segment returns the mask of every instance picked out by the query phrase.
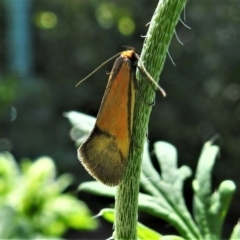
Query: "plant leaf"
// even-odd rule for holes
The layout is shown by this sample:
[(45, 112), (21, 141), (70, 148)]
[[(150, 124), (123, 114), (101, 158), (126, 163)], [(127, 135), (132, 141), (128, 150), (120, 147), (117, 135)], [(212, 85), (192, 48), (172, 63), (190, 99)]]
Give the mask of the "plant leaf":
[(213, 239), (213, 237), (209, 227), (208, 214), (208, 210), (210, 202), (211, 190), (211, 176), (213, 167), (217, 156), (219, 152), (219, 147), (211, 144), (211, 142), (205, 143), (203, 148), (199, 159), (197, 168), (194, 181), (193, 182), (194, 196), (193, 203), (193, 207), (194, 217), (202, 234), (203, 234), (204, 238), (208, 238)]
[(99, 182), (95, 181), (87, 181), (89, 182), (85, 182), (79, 185), (78, 189), (79, 191), (83, 191), (94, 194), (95, 195), (103, 196), (108, 197), (113, 197), (114, 199), (116, 191), (116, 187), (109, 187)]
[(70, 134), (71, 138), (75, 141), (77, 146), (79, 146), (86, 138), (92, 130), (94, 126), (96, 120), (95, 118), (85, 114), (79, 112), (73, 111), (69, 111), (71, 112), (64, 113), (64, 115), (69, 121), (73, 127), (72, 128), (70, 132)]
[(230, 240), (233, 240), (240, 239), (240, 223), (238, 222), (234, 228), (231, 235)]

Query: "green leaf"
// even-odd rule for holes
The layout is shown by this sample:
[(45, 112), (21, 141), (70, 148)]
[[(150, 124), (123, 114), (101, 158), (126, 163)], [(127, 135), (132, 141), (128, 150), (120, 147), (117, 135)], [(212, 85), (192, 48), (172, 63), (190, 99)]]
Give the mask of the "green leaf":
[(89, 116), (89, 115), (74, 111), (69, 111), (71, 112), (64, 113), (64, 115), (69, 121), (72, 125), (77, 127), (85, 132), (90, 132), (95, 124), (96, 118)]
[[(91, 218), (90, 213), (85, 204), (74, 197), (66, 194), (49, 200), (44, 206), (41, 214), (37, 220), (36, 218), (36, 224), (40, 223), (44, 224), (44, 229), (47, 230), (48, 234), (55, 235), (60, 235), (69, 227), (77, 229), (96, 229), (97, 223), (95, 219)], [(47, 216), (50, 220), (56, 219), (51, 223), (46, 223), (45, 217)], [(56, 222), (59, 225), (56, 228)], [(56, 230), (61, 232), (56, 232)]]
[[(145, 240), (150, 240), (148, 239), (155, 240), (159, 240), (161, 236), (160, 234), (153, 230), (149, 228), (138, 222), (137, 225), (137, 233), (138, 239)], [(105, 208), (104, 210), (103, 208), (97, 216), (101, 216), (106, 220), (112, 223), (114, 223), (114, 209)]]
[(110, 197), (115, 197), (116, 189), (116, 187), (109, 187), (99, 182), (95, 181), (87, 181), (89, 182), (85, 182), (79, 185), (78, 189), (79, 191), (83, 191), (94, 194), (95, 195)]
[(183, 238), (178, 236), (173, 235), (169, 235), (167, 236), (163, 236), (159, 239), (162, 240), (185, 240)]
[(79, 146), (86, 138), (92, 130), (96, 120), (95, 118), (85, 114), (79, 112), (73, 111), (69, 111), (71, 112), (64, 113), (64, 115), (69, 121), (73, 127), (72, 128), (70, 134), (71, 138), (75, 141), (76, 141), (76, 145)]
[(207, 214), (208, 219), (209, 227), (212, 234), (216, 236), (216, 240), (221, 234), (222, 226), (229, 208), (233, 195), (236, 189), (236, 188), (235, 184), (231, 181), (230, 180), (226, 180), (221, 183), (217, 191), (213, 193), (213, 194), (210, 199), (210, 205), (208, 211), (208, 216)]
[(214, 145), (211, 145), (208, 141), (204, 146), (202, 150), (202, 151), (198, 164), (193, 185), (193, 190), (194, 188), (195, 194), (202, 200), (200, 201), (205, 201), (205, 199), (208, 199), (211, 193), (211, 175), (215, 160), (219, 152), (219, 147)]
[(161, 174), (163, 181), (170, 183), (174, 183), (176, 179), (177, 173), (177, 152), (176, 148), (172, 145), (166, 142), (157, 142), (154, 144), (154, 148), (156, 156), (160, 166), (161, 166)]
[(7, 152), (3, 153), (0, 153), (0, 194), (1, 198), (0, 199), (0, 206), (1, 204), (1, 200), (3, 200), (3, 197), (7, 197), (6, 196), (11, 190), (15, 188), (16, 184), (19, 182), (20, 178), (20, 170), (15, 160), (11, 154)]
[[(193, 203), (194, 217), (202, 234), (203, 234), (204, 238), (211, 239), (216, 239), (220, 238), (219, 232), (217, 235), (212, 232), (210, 228), (211, 222), (217, 220), (218, 216), (216, 215), (214, 218), (213, 214), (209, 219), (209, 211), (211, 192), (211, 180), (212, 170), (217, 156), (219, 152), (219, 147), (211, 144), (211, 141), (204, 144), (198, 164), (194, 181), (193, 180), (194, 198)], [(220, 228), (217, 225), (214, 226), (218, 229)], [(219, 198), (216, 194), (214, 198)]]
[(235, 240), (240, 239), (240, 223), (238, 222), (236, 226), (234, 228), (231, 235), (230, 240)]
[(145, 240), (150, 240), (148, 239), (154, 240), (158, 240), (162, 239), (160, 234), (157, 232), (138, 222), (137, 227), (137, 235), (138, 239)]
[(97, 217), (102, 216), (104, 219), (112, 223), (114, 223), (114, 211), (115, 213), (114, 209), (109, 208), (105, 208), (103, 209), (99, 212), (100, 213), (95, 216)]
[(0, 239), (18, 238), (27, 239), (42, 239), (55, 238), (66, 232), (68, 228), (83, 229), (95, 229), (97, 225), (97, 221), (91, 217), (90, 212), (85, 204), (75, 197), (61, 192), (72, 182), (72, 176), (69, 174), (65, 174), (57, 178), (56, 168), (53, 160), (48, 157), (42, 157), (33, 162), (28, 159), (23, 160), (21, 164), (21, 171), (11, 154), (5, 153), (0, 155), (0, 189), (5, 190), (0, 193)]
[[(191, 175), (191, 170), (186, 166), (184, 166), (179, 169), (177, 167), (177, 155), (176, 150), (173, 146), (168, 143), (164, 142), (158, 142), (154, 144), (154, 149), (159, 163), (162, 171), (162, 179), (153, 166), (151, 162), (150, 157), (146, 150), (143, 157), (143, 163), (141, 183), (142, 188), (150, 195), (153, 197), (151, 198), (145, 199), (145, 208), (148, 212), (165, 220), (173, 225), (181, 234), (183, 236), (190, 239), (196, 238), (201, 240), (201, 235), (190, 214), (186, 206), (182, 193), (182, 188), (184, 180)], [(145, 148), (149, 147), (146, 144)]]

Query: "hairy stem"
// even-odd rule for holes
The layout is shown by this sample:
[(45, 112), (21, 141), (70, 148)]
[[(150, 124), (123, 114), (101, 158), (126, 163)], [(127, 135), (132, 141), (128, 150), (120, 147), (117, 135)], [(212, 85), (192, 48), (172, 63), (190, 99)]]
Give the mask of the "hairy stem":
[[(146, 79), (145, 75), (137, 73), (137, 78), (139, 83), (139, 87), (137, 91), (136, 101), (134, 115), (134, 119), (132, 137), (132, 143), (130, 149), (129, 160), (127, 168), (124, 174), (124, 178), (118, 187), (116, 195), (115, 218), (115, 227), (114, 238), (118, 240), (122, 239), (131, 240), (137, 239), (136, 224), (137, 226), (138, 198), (140, 180), (141, 164), (144, 143), (146, 139), (147, 128), (152, 107), (147, 105), (143, 98), (148, 102), (152, 102), (155, 95), (152, 87)], [(154, 79), (158, 79), (163, 68), (166, 56), (175, 28), (180, 16), (180, 14), (186, 3), (186, 0), (160, 0), (151, 21), (140, 58), (147, 70)]]

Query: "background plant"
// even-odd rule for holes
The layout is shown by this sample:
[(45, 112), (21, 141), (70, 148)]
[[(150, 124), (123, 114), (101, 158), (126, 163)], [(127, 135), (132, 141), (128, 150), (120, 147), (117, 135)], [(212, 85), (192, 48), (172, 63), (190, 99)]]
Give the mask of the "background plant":
[(85, 204), (73, 196), (62, 192), (69, 186), (72, 181), (71, 175), (67, 174), (62, 175), (56, 179), (56, 171), (54, 163), (52, 159), (48, 157), (41, 157), (32, 163), (29, 159), (24, 159), (19, 167), (13, 156), (9, 153), (0, 153), (0, 239), (7, 239), (11, 238), (18, 239), (55, 238), (59, 238), (70, 228), (81, 230), (92, 230), (96, 228), (96, 221), (92, 218), (88, 209)]
[[(154, 152), (161, 170), (161, 175), (157, 172), (153, 166), (149, 153), (148, 144), (145, 144), (143, 159), (141, 181), (141, 186), (144, 192), (139, 194), (139, 210), (163, 219), (175, 227), (182, 238), (187, 239), (216, 239), (214, 240), (222, 239), (222, 230), (224, 221), (236, 187), (233, 181), (227, 180), (221, 182), (217, 190), (213, 191), (211, 186), (212, 170), (216, 159), (219, 153), (219, 148), (210, 141), (205, 143), (202, 149), (193, 183), (194, 196), (193, 197), (193, 216), (191, 216), (184, 199), (183, 191), (184, 181), (192, 175), (191, 169), (187, 166), (177, 167), (177, 149), (172, 145), (165, 142), (156, 142), (154, 145)], [(93, 118), (80, 113), (70, 112), (66, 114), (73, 127), (72, 135), (77, 144), (84, 140), (83, 136), (91, 129), (90, 125), (94, 123)], [(83, 183), (79, 186), (80, 190), (103, 196), (114, 197), (116, 192), (116, 188), (111, 188), (95, 181)], [(150, 235), (152, 239), (165, 239), (165, 237), (169, 239), (177, 239), (177, 236), (163, 236), (160, 234), (138, 223), (138, 238), (148, 240)], [(113, 210), (105, 209), (98, 214), (113, 223)], [(232, 232), (230, 239), (236, 239), (240, 237), (240, 233), (236, 230)], [(80, 126), (83, 121), (83, 127)], [(236, 228), (239, 228), (237, 223)]]

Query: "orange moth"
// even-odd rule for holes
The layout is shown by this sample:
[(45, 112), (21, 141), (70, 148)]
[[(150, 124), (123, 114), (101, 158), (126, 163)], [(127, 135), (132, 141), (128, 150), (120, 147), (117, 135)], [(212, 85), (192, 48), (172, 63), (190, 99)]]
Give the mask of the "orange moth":
[[(89, 173), (91, 175), (96, 179), (106, 185), (111, 186), (118, 185), (122, 179), (126, 167), (128, 162), (129, 148), (130, 147), (133, 121), (133, 117), (135, 101), (136, 81), (136, 69), (139, 58), (134, 50), (126, 50), (121, 53), (119, 57), (115, 60), (101, 104), (94, 127), (90, 134), (83, 144), (78, 149), (78, 158)], [(141, 70), (146, 74), (148, 79), (151, 78), (142, 64)], [(154, 82), (153, 78), (149, 80), (162, 91), (165, 96), (165, 92)], [(81, 81), (82, 83), (86, 78)]]

